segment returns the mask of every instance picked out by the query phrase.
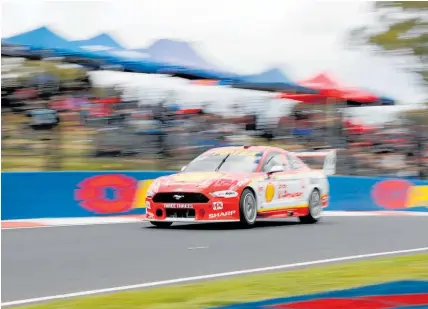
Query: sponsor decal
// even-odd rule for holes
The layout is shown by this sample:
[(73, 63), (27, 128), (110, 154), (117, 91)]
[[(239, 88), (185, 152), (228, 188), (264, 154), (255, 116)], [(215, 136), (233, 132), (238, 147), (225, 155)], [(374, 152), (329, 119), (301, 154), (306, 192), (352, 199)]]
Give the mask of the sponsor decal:
[(146, 209), (151, 209), (151, 206), (149, 201), (146, 201), (145, 205), (146, 207)]
[(385, 180), (377, 183), (373, 186), (371, 194), (373, 201), (379, 206), (386, 209), (402, 209), (416, 207), (428, 207), (428, 185), (414, 185), (411, 181), (400, 179), (393, 179), (391, 180)]
[(209, 219), (217, 219), (219, 218), (232, 216), (237, 212), (235, 211), (225, 211), (227, 212), (222, 212), (211, 214), (209, 214)]
[(169, 204), (164, 204), (165, 209), (166, 208), (179, 209), (191, 209), (193, 208), (193, 204), (187, 204), (171, 203), (167, 203)]
[(132, 177), (122, 174), (105, 174), (103, 175), (97, 175), (86, 178), (77, 184), (77, 188), (74, 192), (74, 198), (78, 205), (93, 213), (106, 214), (122, 213), (133, 209), (146, 207), (146, 199), (150, 194), (151, 188), (158, 190), (160, 182), (149, 179), (139, 181)]
[(154, 218), (154, 214), (152, 212), (148, 211), (146, 213), (146, 218), (150, 219)]
[(78, 184), (74, 193), (75, 199), (79, 204), (82, 207), (94, 213), (105, 214), (119, 213), (129, 211), (132, 207), (137, 189), (137, 180), (132, 177), (120, 174), (106, 174), (90, 177), (85, 179)]
[(211, 195), (215, 197), (226, 198), (233, 198), (238, 196), (238, 193), (236, 191), (228, 190), (223, 190), (225, 191), (220, 191), (212, 192)]
[(278, 196), (279, 199), (296, 198), (301, 197), (303, 194), (303, 192), (300, 192), (292, 193), (284, 191), (284, 192), (279, 193)]
[(223, 202), (214, 202), (213, 205), (213, 210), (222, 210), (223, 208)]
[(272, 184), (270, 183), (266, 186), (265, 195), (266, 202), (271, 202), (273, 199), (275, 195), (275, 186)]

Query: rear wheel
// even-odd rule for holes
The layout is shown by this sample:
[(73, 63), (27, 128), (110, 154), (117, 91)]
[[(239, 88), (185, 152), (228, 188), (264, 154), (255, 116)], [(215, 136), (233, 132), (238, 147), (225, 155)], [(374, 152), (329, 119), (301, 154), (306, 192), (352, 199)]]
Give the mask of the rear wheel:
[(321, 217), (322, 211), (321, 198), (320, 193), (318, 189), (314, 189), (310, 194), (308, 203), (309, 211), (307, 215), (299, 217), (300, 222), (306, 224), (310, 224), (318, 222)]
[(156, 221), (150, 221), (151, 224), (158, 228), (167, 228), (171, 226), (172, 224), (172, 222), (168, 222)]
[(251, 227), (255, 224), (257, 216), (257, 201), (255, 196), (252, 190), (247, 188), (248, 189), (245, 189), (241, 195), (240, 202), (240, 222), (243, 227)]

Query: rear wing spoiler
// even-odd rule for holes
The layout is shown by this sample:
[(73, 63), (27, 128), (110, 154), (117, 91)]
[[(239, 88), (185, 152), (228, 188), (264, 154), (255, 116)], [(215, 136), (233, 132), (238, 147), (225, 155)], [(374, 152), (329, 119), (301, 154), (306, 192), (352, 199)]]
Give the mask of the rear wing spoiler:
[(306, 159), (316, 158), (320, 158), (320, 159), (324, 158), (323, 166), (322, 169), (326, 175), (334, 175), (336, 172), (336, 150), (330, 150), (329, 151), (325, 151), (303, 152), (294, 152), (293, 154), (303, 161)]

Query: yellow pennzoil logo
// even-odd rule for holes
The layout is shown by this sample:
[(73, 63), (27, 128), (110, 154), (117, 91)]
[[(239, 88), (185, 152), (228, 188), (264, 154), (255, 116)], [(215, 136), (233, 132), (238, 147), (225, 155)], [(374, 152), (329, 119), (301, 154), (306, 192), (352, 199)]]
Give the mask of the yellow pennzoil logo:
[(138, 182), (138, 187), (135, 196), (133, 204), (133, 208), (146, 208), (145, 199), (146, 201), (147, 193), (148, 189), (153, 182), (155, 180), (143, 180)]
[(406, 207), (408, 208), (413, 207), (424, 206), (428, 206), (428, 185), (424, 186), (414, 186), (409, 188), (407, 202)]

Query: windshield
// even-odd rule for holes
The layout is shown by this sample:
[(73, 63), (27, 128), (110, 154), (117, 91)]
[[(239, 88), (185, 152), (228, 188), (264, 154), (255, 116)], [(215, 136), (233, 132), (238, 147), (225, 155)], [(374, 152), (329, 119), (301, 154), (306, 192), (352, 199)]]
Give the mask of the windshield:
[(234, 153), (232, 150), (228, 153), (206, 153), (201, 155), (191, 162), (187, 167), (184, 172), (211, 172), (215, 171), (224, 172), (242, 172), (249, 173), (254, 172), (259, 164), (261, 158), (263, 153), (250, 152), (246, 153)]

